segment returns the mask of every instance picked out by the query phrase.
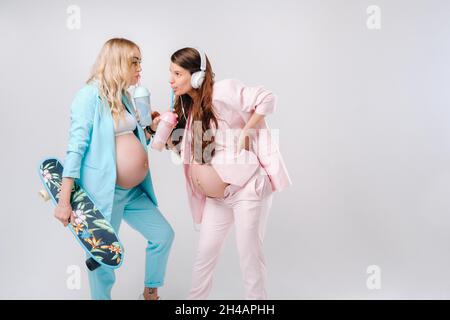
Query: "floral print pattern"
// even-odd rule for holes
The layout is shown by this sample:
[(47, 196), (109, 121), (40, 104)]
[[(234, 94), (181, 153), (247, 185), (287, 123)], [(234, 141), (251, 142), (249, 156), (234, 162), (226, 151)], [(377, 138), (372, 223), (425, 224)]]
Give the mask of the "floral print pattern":
[[(84, 190), (75, 182), (72, 190), (71, 201), (72, 208), (75, 219), (74, 223), (69, 225), (73, 232), (79, 239), (89, 253), (99, 262), (114, 267), (118, 266), (122, 262), (123, 249), (110, 223), (105, 219), (101, 213), (95, 206)], [(59, 193), (61, 188), (63, 167), (59, 160), (52, 158), (42, 162), (40, 166), (40, 176), (50, 196), (57, 202), (59, 198)]]

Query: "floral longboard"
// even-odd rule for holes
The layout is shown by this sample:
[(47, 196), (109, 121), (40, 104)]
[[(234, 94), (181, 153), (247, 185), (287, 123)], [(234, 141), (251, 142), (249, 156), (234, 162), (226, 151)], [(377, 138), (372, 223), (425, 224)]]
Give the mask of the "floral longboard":
[[(83, 248), (88, 254), (90, 258), (86, 260), (86, 264), (89, 270), (93, 271), (100, 266), (105, 266), (111, 268), (118, 268), (122, 263), (124, 250), (112, 226), (95, 206), (93, 202), (86, 192), (74, 181), (74, 188), (72, 189), (71, 200), (72, 211), (75, 217), (75, 222), (69, 223), (69, 228)], [(62, 183), (63, 166), (59, 160), (55, 158), (49, 158), (42, 161), (39, 166), (39, 176), (44, 185), (49, 197), (55, 206), (57, 204)]]

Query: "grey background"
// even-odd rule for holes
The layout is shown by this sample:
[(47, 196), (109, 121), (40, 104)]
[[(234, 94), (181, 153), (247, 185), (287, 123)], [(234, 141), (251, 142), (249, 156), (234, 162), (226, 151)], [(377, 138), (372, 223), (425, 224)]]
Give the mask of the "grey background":
[[(73, 238), (53, 217), (53, 207), (36, 196), (41, 186), (37, 174), (37, 163), (44, 157), (54, 155), (63, 159), (68, 137), (70, 104), (76, 92), (83, 84), (98, 52), (107, 39), (118, 36), (129, 38), (140, 46), (143, 54), (143, 84), (152, 90), (152, 105), (160, 110), (169, 104), (168, 70), (170, 54), (183, 46), (200, 46), (207, 52), (218, 79), (237, 78), (249, 85), (262, 84), (278, 94), (278, 111), (267, 119), (271, 127), (280, 129), (281, 149), (294, 184), (290, 189), (275, 195), (267, 230), (265, 244), (269, 275), (269, 297), (273, 299), (448, 299), (450, 295), (450, 196), (450, 144), (449, 109), (450, 1), (355, 0), (351, 1), (195, 1), (0, 1), (0, 96), (1, 170), (0, 299), (89, 299), (89, 293), (83, 253)], [(169, 153), (149, 152), (150, 165), (161, 210), (174, 227), (176, 235), (168, 266), (166, 284), (159, 292), (163, 299), (184, 299), (187, 295), (198, 234), (193, 230), (181, 166), (172, 164)], [(136, 299), (143, 285), (145, 239), (123, 223), (120, 234), (126, 249), (125, 264), (118, 270), (113, 299)], [(242, 299), (244, 295), (233, 231), (228, 238), (216, 272), (211, 299)], [(81, 8), (81, 30), (68, 30), (66, 8), (73, 3)], [(366, 8), (373, 3), (381, 8), (381, 30), (368, 30)], [(80, 290), (69, 290), (66, 285), (69, 265), (80, 265), (82, 280)], [(369, 290), (366, 285), (368, 265), (381, 267), (381, 290)]]

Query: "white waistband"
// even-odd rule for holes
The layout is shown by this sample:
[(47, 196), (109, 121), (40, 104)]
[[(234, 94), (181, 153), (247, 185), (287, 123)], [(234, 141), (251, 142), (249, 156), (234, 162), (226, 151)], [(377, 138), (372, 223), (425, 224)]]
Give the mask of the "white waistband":
[(129, 133), (133, 134), (133, 131), (127, 131), (123, 132), (117, 133), (115, 135), (116, 137), (119, 136), (127, 134), (131, 134)]

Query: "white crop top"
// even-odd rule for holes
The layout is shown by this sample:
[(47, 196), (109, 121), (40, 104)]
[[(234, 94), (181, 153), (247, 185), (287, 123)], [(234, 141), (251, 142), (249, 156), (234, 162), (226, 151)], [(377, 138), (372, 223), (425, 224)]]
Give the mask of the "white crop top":
[(118, 136), (126, 134), (131, 133), (136, 129), (137, 124), (136, 120), (129, 112), (125, 112), (125, 118), (124, 120), (121, 116), (119, 119), (117, 127), (115, 125), (115, 136)]

